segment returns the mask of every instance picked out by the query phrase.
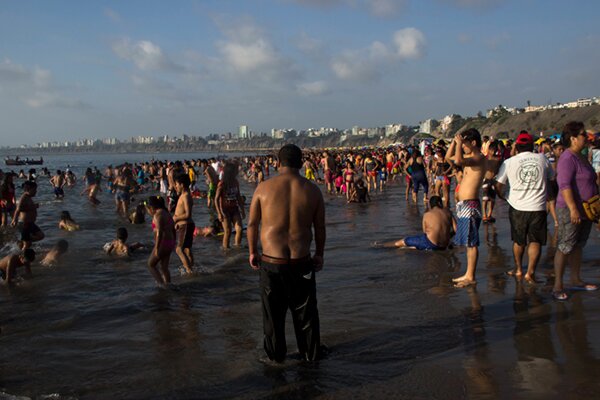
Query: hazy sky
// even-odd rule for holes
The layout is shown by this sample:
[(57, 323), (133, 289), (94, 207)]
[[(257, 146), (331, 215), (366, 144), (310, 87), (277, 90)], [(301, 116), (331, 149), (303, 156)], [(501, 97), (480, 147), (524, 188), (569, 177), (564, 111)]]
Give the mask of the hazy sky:
[(40, 141), (169, 134), (203, 135), (235, 131), (244, 123), (253, 131), (270, 132), (270, 128), (381, 126), (390, 123), (414, 124), (423, 119), (454, 113), (472, 115), (499, 104), (524, 107), (527, 100), (539, 104), (600, 95), (600, 34), (598, 28), (600, 1), (504, 0), (336, 0), (58, 1), (0, 1), (0, 145), (34, 144)]

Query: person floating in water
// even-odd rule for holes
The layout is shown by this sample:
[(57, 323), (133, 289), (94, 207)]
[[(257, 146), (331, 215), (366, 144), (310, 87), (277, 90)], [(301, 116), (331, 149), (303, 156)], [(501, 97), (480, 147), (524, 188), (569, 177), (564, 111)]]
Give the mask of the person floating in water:
[(107, 243), (104, 247), (107, 254), (111, 255), (113, 254), (117, 256), (127, 257), (131, 255), (132, 252), (136, 250), (144, 247), (144, 245), (138, 242), (131, 244), (126, 244), (128, 237), (128, 232), (126, 228), (122, 227), (117, 229), (116, 235), (116, 239), (111, 242)]
[(420, 235), (410, 236), (400, 240), (383, 243), (380, 247), (401, 248), (411, 248), (421, 250), (444, 250), (449, 246), (456, 227), (456, 223), (451, 213), (448, 209), (443, 207), (443, 202), (441, 196), (431, 196), (429, 200), (430, 210), (425, 213), (423, 217), (422, 226), (424, 233)]
[(30, 265), (35, 259), (36, 252), (33, 249), (27, 248), (20, 254), (9, 255), (0, 260), (0, 278), (7, 284), (11, 284), (16, 276), (16, 269), (19, 267), (25, 267), (25, 277), (31, 277), (32, 275)]
[(70, 231), (75, 231), (80, 229), (80, 226), (74, 221), (69, 212), (70, 211), (62, 211), (61, 214), (59, 223), (58, 227), (63, 230)]
[(63, 255), (67, 252), (68, 248), (68, 243), (65, 239), (61, 239), (54, 245), (46, 255), (40, 262), (41, 265), (46, 266), (55, 266), (59, 262)]

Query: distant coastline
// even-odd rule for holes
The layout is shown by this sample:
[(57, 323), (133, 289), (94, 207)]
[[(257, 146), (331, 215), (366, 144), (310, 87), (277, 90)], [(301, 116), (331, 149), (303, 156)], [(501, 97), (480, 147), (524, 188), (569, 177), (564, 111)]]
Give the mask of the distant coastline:
[[(367, 137), (366, 135), (346, 136), (336, 133), (319, 137), (298, 136), (285, 139), (280, 139), (264, 136), (243, 139), (222, 141), (217, 144), (209, 144), (204, 138), (196, 137), (188, 141), (146, 144), (134, 143), (120, 143), (116, 145), (99, 144), (91, 146), (69, 147), (54, 147), (44, 148), (32, 147), (4, 148), (0, 149), (0, 156), (38, 157), (47, 154), (75, 154), (154, 153), (184, 153), (207, 152), (224, 153), (247, 152), (268, 152), (278, 150), (284, 143), (293, 143), (303, 148), (361, 147), (366, 146), (387, 146), (394, 143), (408, 143), (418, 131), (409, 129), (387, 137)], [(475, 117), (463, 118), (459, 116), (444, 132), (438, 128), (430, 133), (434, 136), (448, 138), (459, 132), (469, 128), (476, 128), (484, 135), (495, 137), (515, 138), (522, 128), (537, 136), (547, 136), (559, 132), (566, 123), (572, 120), (582, 121), (587, 129), (596, 132), (600, 131), (600, 104), (572, 109), (557, 109), (524, 113), (516, 115), (496, 115), (492, 117)]]

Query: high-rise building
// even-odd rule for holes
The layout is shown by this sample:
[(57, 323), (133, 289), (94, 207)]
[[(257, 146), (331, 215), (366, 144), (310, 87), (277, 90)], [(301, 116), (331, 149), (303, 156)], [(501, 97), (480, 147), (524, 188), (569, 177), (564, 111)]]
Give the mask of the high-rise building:
[(239, 138), (242, 139), (249, 139), (250, 137), (250, 133), (247, 125), (241, 125), (239, 128)]

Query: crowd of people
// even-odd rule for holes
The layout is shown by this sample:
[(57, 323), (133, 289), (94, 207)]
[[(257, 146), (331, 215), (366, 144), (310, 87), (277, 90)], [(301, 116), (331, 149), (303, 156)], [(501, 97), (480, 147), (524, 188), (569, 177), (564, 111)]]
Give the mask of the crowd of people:
[[(582, 281), (580, 274), (581, 257), (592, 227), (600, 215), (598, 192), (600, 181), (600, 138), (588, 135), (581, 122), (571, 122), (564, 127), (560, 138), (538, 140), (523, 130), (514, 141), (482, 137), (475, 128), (458, 133), (451, 141), (441, 140), (380, 148), (303, 150), (288, 144), (276, 154), (238, 158), (228, 161), (214, 159), (158, 161), (107, 166), (103, 173), (97, 168), (87, 168), (81, 180), (85, 187), (81, 192), (93, 207), (100, 205), (99, 192), (109, 193), (114, 197), (115, 211), (127, 223), (144, 224), (146, 215), (150, 216), (154, 241), (147, 263), (151, 275), (160, 286), (170, 285), (169, 261), (173, 252), (179, 257), (186, 272), (193, 273), (195, 264), (193, 246), (195, 236), (222, 236), (222, 247), (228, 249), (234, 231), (234, 246), (242, 246), (246, 199), (241, 193), (239, 179), (257, 185), (250, 205), (247, 232), (250, 266), (260, 271), (265, 333), (265, 349), (270, 358), (280, 362), (285, 356), (284, 320), (287, 307), (293, 312), (300, 349), (307, 359), (317, 359), (319, 351), (319, 330), (314, 273), (322, 268), (325, 239), (325, 213), (322, 193), (318, 185), (332, 198), (339, 197), (345, 203), (367, 203), (386, 191), (390, 184), (405, 185), (405, 200), (420, 203), (420, 195), (428, 210), (423, 216), (422, 233), (385, 243), (383, 247), (398, 247), (422, 250), (445, 250), (455, 246), (466, 246), (467, 267), (465, 273), (453, 281), (458, 288), (476, 284), (480, 223), (495, 223), (495, 202), (498, 197), (508, 202), (515, 268), (509, 273), (531, 284), (536, 284), (535, 272), (542, 246), (546, 243), (548, 213), (559, 234), (555, 263), (554, 299), (562, 300), (569, 298), (563, 280), (566, 265), (571, 266), (570, 290), (596, 290), (599, 286)], [(0, 172), (0, 209), (2, 227), (19, 227), (21, 253), (9, 255), (0, 260), (0, 273), (7, 284), (13, 282), (18, 267), (24, 267), (25, 275), (31, 275), (30, 265), (37, 258), (31, 244), (43, 240), (45, 235), (36, 223), (39, 205), (34, 201), (39, 180), (46, 176), (57, 200), (65, 199), (65, 187), (75, 186), (78, 180), (69, 168), (51, 173), (46, 168), (37, 176), (36, 171)], [(139, 242), (128, 243), (128, 229), (120, 226), (114, 240), (104, 245), (107, 254), (126, 257), (145, 246)], [(66, 240), (59, 240), (43, 259), (41, 265), (55, 265), (68, 248)], [(213, 218), (206, 226), (196, 226), (192, 210), (204, 201)], [(81, 229), (67, 210), (60, 215), (59, 227), (68, 231)], [(23, 179), (19, 200), (14, 179)], [(526, 252), (528, 258), (527, 271), (523, 275), (523, 259)], [(316, 248), (312, 256), (310, 248), (314, 237)], [(132, 204), (133, 195), (145, 199)]]

